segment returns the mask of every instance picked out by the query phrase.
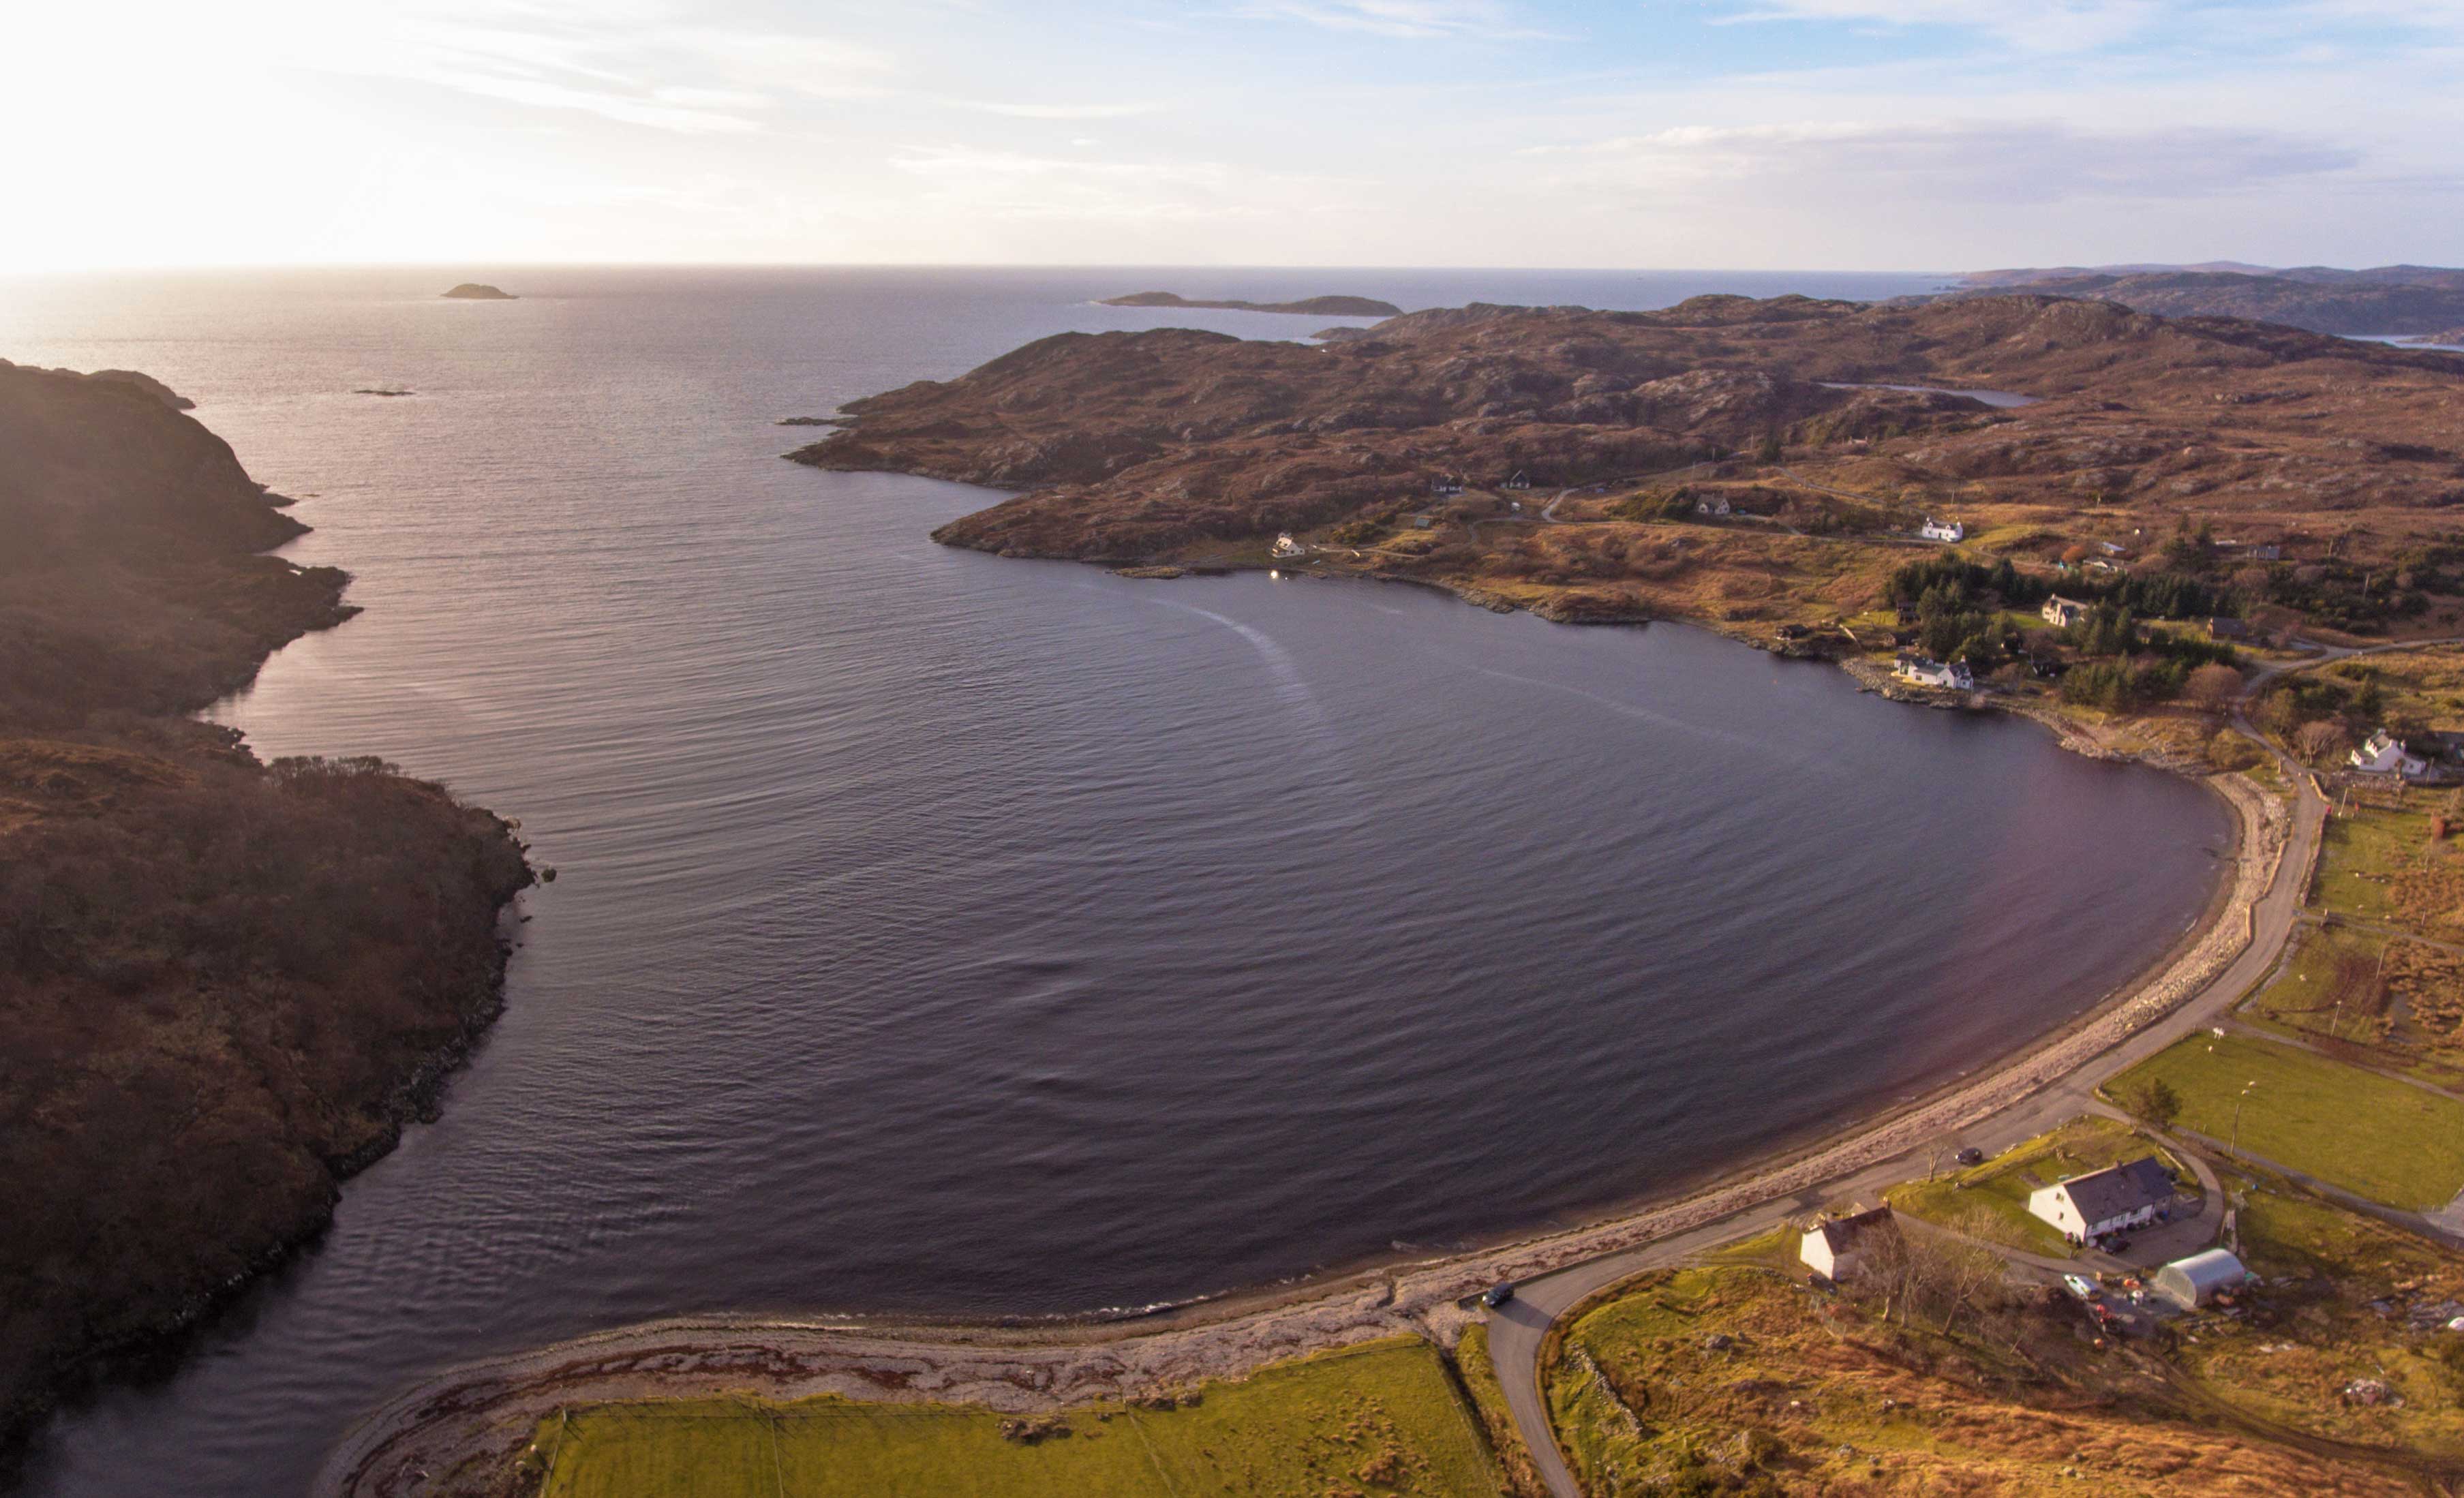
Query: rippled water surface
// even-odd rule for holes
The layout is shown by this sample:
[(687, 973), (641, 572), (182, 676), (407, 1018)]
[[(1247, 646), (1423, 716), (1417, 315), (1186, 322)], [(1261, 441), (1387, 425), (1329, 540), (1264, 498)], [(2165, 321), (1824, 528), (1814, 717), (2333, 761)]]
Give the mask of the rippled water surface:
[(1890, 706), (1826, 668), (1782, 662), (1690, 629), (1573, 630), (1400, 587), (1232, 578), (1161, 584), (935, 548), (926, 532), (994, 496), (913, 478), (821, 474), (778, 460), (805, 432), (771, 423), (915, 378), (948, 376), (1044, 332), (1182, 322), (1292, 337), (1324, 320), (1093, 308), (1088, 297), (1148, 286), (1255, 297), (1352, 290), (1417, 305), (1482, 298), (1652, 306), (1702, 289), (1886, 295), (1925, 278), (1321, 273), (503, 272), (515, 303), (438, 302), (458, 270), (0, 283), (0, 356), (161, 375), (317, 528), (291, 554), (352, 568), (363, 618), (288, 648), (221, 714), (268, 752), (378, 752), (518, 819), (561, 879), (531, 895), (504, 1017), (432, 1124), (349, 1185), (330, 1236), (219, 1322), (173, 1375), (59, 1420), (32, 1473), (43, 1494), (292, 1492), (358, 1412), (451, 1361), (668, 1312), (715, 1309), (1053, 1314), (1175, 1299), (1513, 1229), (1651, 1191), (1970, 1066), (2087, 1006), (2182, 931), (2209, 892), (2226, 819), (2188, 783), (2062, 755), (2033, 726)]

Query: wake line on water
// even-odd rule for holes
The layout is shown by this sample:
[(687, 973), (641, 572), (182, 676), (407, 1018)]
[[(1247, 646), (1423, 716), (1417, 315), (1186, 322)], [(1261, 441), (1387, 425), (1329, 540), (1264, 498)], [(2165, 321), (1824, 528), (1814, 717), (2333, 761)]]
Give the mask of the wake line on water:
[(1673, 729), (1712, 741), (1732, 745), (1764, 760), (1790, 764), (1810, 764), (1811, 756), (1781, 753), (1767, 741), (1726, 730), (1675, 717), (1563, 683), (1522, 675), (1487, 667), (1456, 662), (1465, 670), (1511, 683), (1543, 688), (1579, 697), (1625, 717)]
[(1149, 598), (1145, 602), (1195, 615), (1233, 630), (1249, 643), (1263, 660), (1275, 683), (1274, 692), (1277, 700), (1291, 708), (1310, 733), (1322, 741), (1340, 788), (1356, 793), (1359, 785), (1346, 766), (1345, 745), (1331, 719), (1286, 649), (1260, 628), (1216, 612), (1172, 599)]

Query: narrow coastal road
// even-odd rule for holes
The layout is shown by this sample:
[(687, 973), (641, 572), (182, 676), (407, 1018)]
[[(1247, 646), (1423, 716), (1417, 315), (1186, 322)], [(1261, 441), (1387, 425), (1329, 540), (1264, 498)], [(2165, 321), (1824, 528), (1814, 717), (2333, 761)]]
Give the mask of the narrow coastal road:
[[(1644, 1271), (1673, 1265), (1709, 1248), (1772, 1227), (1844, 1197), (1877, 1201), (1884, 1188), (1925, 1173), (1928, 1150), (1921, 1148), (1842, 1178), (1763, 1202), (1692, 1231), (1558, 1270), (1517, 1286), (1515, 1298), (1490, 1313), (1491, 1353), (1507, 1399), (1537, 1469), (1556, 1498), (1583, 1498), (1556, 1443), (1540, 1388), (1541, 1355), (1549, 1328), (1569, 1309), (1597, 1291)], [(2105, 1080), (2201, 1028), (2211, 1026), (2273, 968), (2299, 917), (2327, 810), (2306, 775), (2296, 773), (2297, 800), (2283, 855), (2265, 894), (2252, 910), (2252, 938), (2219, 975), (2172, 1011), (2062, 1077), (1959, 1130), (1957, 1142), (1996, 1155), (2084, 1112), (2100, 1109), (2093, 1090)]]

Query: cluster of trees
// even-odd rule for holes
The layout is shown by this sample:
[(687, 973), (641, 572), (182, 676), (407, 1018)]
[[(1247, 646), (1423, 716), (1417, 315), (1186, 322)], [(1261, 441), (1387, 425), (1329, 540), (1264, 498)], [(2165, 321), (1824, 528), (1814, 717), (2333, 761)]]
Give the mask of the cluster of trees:
[(2430, 608), (2430, 593), (2454, 593), (2459, 584), (2444, 567), (2457, 547), (2439, 545), (2409, 555), (2412, 558), (2366, 567), (2341, 561), (2270, 565), (2258, 586), (2267, 601), (2298, 609), (2321, 626), (2347, 632), (2375, 633), (2393, 621), (2418, 616)]
[(2045, 584), (2018, 572), (2007, 559), (1991, 568), (1947, 554), (1910, 562), (1894, 571), (1888, 587), (1894, 603), (1916, 611), (1918, 641), (1926, 653), (1942, 659), (1965, 661), (1973, 670), (1989, 670), (2015, 653), (2021, 632), (2003, 613), (2003, 609), (2038, 605), (2050, 590)]
[(2218, 570), (2221, 561), (2210, 523), (2203, 521), (2193, 529), (2186, 518), (2160, 552), (2167, 571), (2124, 584), (2152, 583), (2168, 577), (2208, 589), (2211, 602), (2203, 606), (2186, 597), (2181, 607), (2161, 606), (2148, 597), (2127, 599), (2141, 612), (2169, 616), (2206, 612), (2236, 613), (2235, 601), (2259, 601), (2297, 608), (2320, 624), (2341, 630), (2373, 632), (2394, 620), (2417, 616), (2428, 609), (2431, 595), (2452, 595), (2464, 590), (2464, 580), (2456, 569), (2464, 564), (2464, 544), (2449, 541), (2425, 542), (2403, 549), (2387, 561), (2364, 564), (2339, 560), (2247, 566), (2234, 573), (2233, 588), (2202, 581)]
[[(2202, 705), (2221, 706), (2239, 692), (2232, 647), (2177, 632), (2144, 628), (2143, 614), (2169, 617), (2209, 612), (2226, 600), (2200, 580), (2169, 572), (2123, 579), (2093, 596), (2097, 601), (2089, 615), (2052, 637), (2088, 660), (2063, 676), (2065, 700), (2117, 711), (2181, 695), (2203, 672)], [(2055, 591), (2052, 583), (2018, 572), (2007, 558), (1991, 567), (1945, 554), (1911, 562), (1894, 572), (1889, 588), (1895, 602), (1915, 611), (1919, 645), (1929, 654), (1987, 671), (2019, 653), (2027, 635), (2004, 611), (2035, 607)]]
[(2169, 570), (2124, 575), (2098, 595), (2101, 601), (2145, 617), (2174, 619), (2240, 614), (2243, 601), (2234, 592), (2182, 572)]
[(2234, 650), (2229, 645), (2175, 631), (2144, 629), (2130, 607), (2107, 602), (2060, 632), (2061, 641), (2090, 659), (2063, 675), (2061, 690), (2066, 701), (2116, 711), (2181, 696), (2197, 680), (2200, 690), (2190, 694), (2202, 707), (2217, 711), (2238, 694), (2240, 679)]
[[(2360, 661), (2346, 661), (2325, 671), (2280, 676), (2254, 710), (2256, 722), (2314, 763), (2337, 760), (2365, 736), (2382, 726), (2408, 744), (2428, 739), (2430, 723), (2410, 704), (2387, 701), (2378, 667)], [(2423, 741), (2417, 753), (2431, 747)]]
[(2054, 591), (2051, 584), (2019, 572), (2008, 558), (1990, 567), (1946, 552), (1906, 563), (1894, 571), (1887, 586), (1895, 603), (1914, 604), (1936, 591), (1965, 606), (1981, 606), (1990, 600), (1997, 607), (2030, 607), (2040, 604)]

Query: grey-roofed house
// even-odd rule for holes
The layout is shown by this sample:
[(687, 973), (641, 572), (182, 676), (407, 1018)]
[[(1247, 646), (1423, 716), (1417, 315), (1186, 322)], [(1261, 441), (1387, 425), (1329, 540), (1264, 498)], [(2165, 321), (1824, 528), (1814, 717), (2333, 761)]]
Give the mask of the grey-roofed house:
[(2070, 1179), (2035, 1190), (2029, 1200), (2029, 1211), (2074, 1240), (2088, 1240), (2142, 1224), (2168, 1210), (2176, 1191), (2170, 1171), (2151, 1155), (2108, 1168)]
[(1800, 1257), (1812, 1269), (1836, 1282), (1844, 1282), (1859, 1273), (1864, 1258), (1884, 1236), (1896, 1238), (1900, 1230), (1890, 1207), (1883, 1206), (1847, 1217), (1820, 1221), (1805, 1231), (1801, 1237)]

